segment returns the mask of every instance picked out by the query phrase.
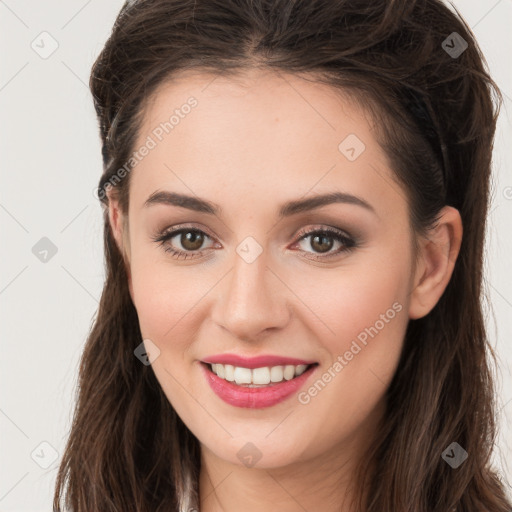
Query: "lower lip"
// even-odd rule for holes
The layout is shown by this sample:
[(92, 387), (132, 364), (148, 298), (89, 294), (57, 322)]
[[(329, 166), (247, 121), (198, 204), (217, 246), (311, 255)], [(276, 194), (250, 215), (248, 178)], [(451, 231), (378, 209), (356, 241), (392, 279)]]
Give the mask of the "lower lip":
[(212, 389), (222, 400), (231, 405), (244, 408), (263, 408), (272, 406), (285, 400), (292, 395), (297, 392), (306, 381), (315, 371), (318, 365), (314, 365), (307, 369), (303, 374), (288, 381), (285, 380), (280, 383), (271, 385), (267, 387), (250, 388), (236, 385), (219, 377), (209, 369), (209, 365), (201, 362), (200, 365), (208, 383)]

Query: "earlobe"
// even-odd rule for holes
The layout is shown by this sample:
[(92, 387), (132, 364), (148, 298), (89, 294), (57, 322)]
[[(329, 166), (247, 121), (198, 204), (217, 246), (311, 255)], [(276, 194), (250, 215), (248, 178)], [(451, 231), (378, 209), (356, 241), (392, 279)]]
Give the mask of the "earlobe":
[(447, 205), (441, 211), (441, 216), (435, 228), (430, 231), (427, 239), (422, 239), (419, 258), (413, 284), (409, 309), (409, 318), (414, 319), (426, 316), (435, 306), (443, 294), (451, 278), (460, 249), (463, 231), (461, 218), (458, 210)]

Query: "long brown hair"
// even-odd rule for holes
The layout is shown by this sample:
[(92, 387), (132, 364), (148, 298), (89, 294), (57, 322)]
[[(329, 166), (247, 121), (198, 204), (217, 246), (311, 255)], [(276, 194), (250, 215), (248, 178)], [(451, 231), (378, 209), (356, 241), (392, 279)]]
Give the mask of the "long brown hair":
[[(77, 402), (71, 431), (57, 477), (53, 509), (59, 512), (64, 496), (66, 508), (75, 512), (183, 512), (198, 506), (199, 444), (166, 398), (152, 370), (133, 355), (142, 340), (136, 311), (129, 295), (125, 262), (114, 240), (109, 221), (106, 188), (114, 185), (123, 212), (128, 212), (130, 172), (118, 173), (130, 159), (148, 97), (181, 70), (196, 69), (229, 76), (256, 67), (311, 76), (351, 95), (371, 112), (376, 121), (376, 133), (409, 200), (411, 225), (418, 235), (434, 225), (440, 210), (445, 204), (459, 209), (464, 228), (462, 244), (450, 282), (435, 308), (425, 317), (409, 321), (398, 368), (387, 392), (387, 411), (378, 437), (364, 460), (375, 462), (375, 474), (361, 467), (358, 478), (360, 492), (357, 510), (372, 512), (477, 512), (509, 512), (512, 508), (498, 476), (489, 463), (496, 436), (496, 399), (491, 362), (497, 361), (487, 338), (482, 310), (483, 248), (489, 197), (493, 140), (501, 98), (472, 32), (463, 19), (438, 0), (134, 0), (123, 5), (110, 36), (93, 67), (89, 83), (99, 121), (104, 167), (97, 194), (104, 209), (104, 235), (106, 279), (98, 311), (88, 337), (80, 364)], [(454, 441), (467, 451), (468, 459), (455, 470), (442, 459), (442, 452)]]

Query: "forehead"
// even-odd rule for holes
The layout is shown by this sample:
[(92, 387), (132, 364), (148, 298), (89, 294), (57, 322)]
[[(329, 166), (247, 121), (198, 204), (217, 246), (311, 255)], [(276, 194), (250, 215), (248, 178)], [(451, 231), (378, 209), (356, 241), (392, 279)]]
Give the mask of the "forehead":
[[(172, 112), (181, 108), (192, 96), (196, 100), (204, 122), (209, 114), (222, 112), (222, 119), (228, 121), (240, 120), (241, 115), (251, 115), (250, 120), (263, 123), (256, 126), (260, 131), (268, 131), (272, 126), (265, 125), (270, 119), (286, 121), (303, 120), (297, 127), (307, 122), (310, 129), (337, 131), (340, 125), (340, 116), (355, 119), (364, 116), (367, 123), (372, 123), (369, 115), (361, 108), (354, 95), (345, 90), (318, 81), (313, 73), (294, 74), (271, 70), (249, 69), (226, 75), (215, 74), (211, 72), (194, 70), (181, 71), (161, 84), (151, 95), (144, 106), (144, 127), (146, 131), (160, 122), (163, 115), (167, 120)], [(223, 124), (218, 124), (217, 132), (224, 129)]]
[(132, 185), (139, 205), (157, 188), (179, 189), (206, 197), (232, 196), (250, 191), (269, 202), (278, 190), (282, 199), (302, 197), (309, 191), (321, 192), (341, 190), (360, 195), (362, 191), (376, 198), (386, 191), (395, 196), (401, 192), (393, 181), (386, 156), (374, 137), (371, 118), (350, 95), (324, 83), (316, 82), (311, 75), (297, 75), (270, 71), (252, 70), (232, 76), (222, 76), (195, 70), (180, 73), (160, 86), (147, 101), (136, 147), (140, 147), (151, 139), (152, 148), (132, 172)]

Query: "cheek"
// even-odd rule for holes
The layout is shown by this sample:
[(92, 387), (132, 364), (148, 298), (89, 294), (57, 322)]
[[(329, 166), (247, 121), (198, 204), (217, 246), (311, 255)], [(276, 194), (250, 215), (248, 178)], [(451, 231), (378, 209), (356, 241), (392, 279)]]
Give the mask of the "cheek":
[(338, 290), (332, 290), (331, 296), (332, 302), (330, 306), (330, 318), (332, 318), (333, 330), (339, 335), (339, 339), (346, 340), (359, 339), (363, 344), (371, 331), (376, 335), (391, 325), (397, 313), (406, 309), (403, 303), (405, 296), (403, 282), (400, 281), (401, 276), (390, 273), (377, 276), (369, 272), (365, 275), (358, 276), (358, 279), (345, 280), (343, 288)]
[[(385, 331), (389, 331), (389, 336), (396, 326), (400, 333), (407, 319), (401, 319), (405, 315), (401, 313), (406, 311), (409, 292), (409, 255), (390, 250), (375, 257), (374, 251), (356, 261), (356, 259), (337, 269), (330, 269), (324, 273), (314, 272), (302, 274), (299, 279), (288, 276), (295, 291), (315, 314), (319, 321), (315, 321), (317, 335), (329, 349), (330, 354), (339, 354), (349, 349), (352, 340), (359, 339), (362, 343), (371, 336), (368, 329), (375, 335), (375, 326), (379, 335)], [(398, 316), (400, 321), (396, 322)]]
[[(317, 418), (311, 430), (338, 432), (339, 436), (347, 435), (359, 428), (382, 399), (396, 371), (408, 322), (406, 302), (407, 298), (406, 267), (384, 265), (365, 272), (348, 271), (334, 279), (318, 283), (315, 311), (319, 311), (322, 321), (315, 330), (317, 338), (328, 354), (324, 366), (312, 386), (304, 391), (299, 398), (307, 412)], [(327, 450), (329, 440), (325, 440)]]
[(142, 336), (154, 340), (163, 349), (165, 344), (168, 350), (168, 340), (172, 340), (172, 346), (177, 350), (181, 349), (180, 344), (186, 345), (194, 330), (190, 324), (195, 314), (195, 309), (203, 296), (205, 296), (215, 283), (215, 276), (211, 276), (211, 284), (207, 278), (209, 273), (201, 274), (190, 267), (177, 268), (170, 262), (146, 258), (142, 254), (133, 256), (131, 267), (133, 294), (133, 301), (138, 315)]

